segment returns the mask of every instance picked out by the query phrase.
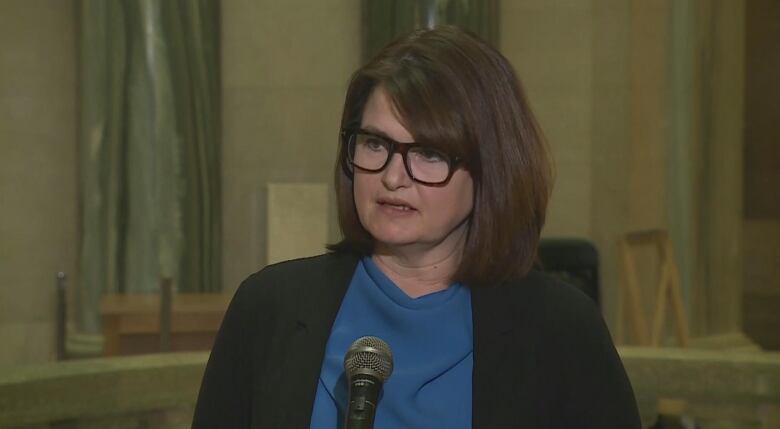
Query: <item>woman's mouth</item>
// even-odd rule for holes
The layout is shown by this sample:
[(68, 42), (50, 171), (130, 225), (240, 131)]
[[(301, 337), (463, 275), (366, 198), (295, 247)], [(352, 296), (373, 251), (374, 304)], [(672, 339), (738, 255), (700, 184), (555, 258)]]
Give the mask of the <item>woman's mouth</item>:
[(409, 204), (404, 201), (395, 199), (379, 199), (378, 204), (382, 207), (394, 210), (407, 212), (408, 211), (412, 211), (417, 210)]
[(404, 205), (388, 204), (384, 203), (386, 204), (381, 204), (384, 206), (399, 210), (405, 211), (414, 210), (409, 207)]

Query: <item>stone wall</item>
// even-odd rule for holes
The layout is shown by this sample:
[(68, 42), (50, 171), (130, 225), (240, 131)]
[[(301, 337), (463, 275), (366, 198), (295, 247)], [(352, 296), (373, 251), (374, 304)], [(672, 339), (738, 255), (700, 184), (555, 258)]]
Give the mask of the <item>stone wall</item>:
[(75, 3), (70, 0), (5, 0), (0, 3), (0, 332), (0, 365), (51, 360), (55, 353), (55, 275), (59, 271), (75, 274), (78, 245), (77, 220), (77, 151), (76, 138), (77, 116)]

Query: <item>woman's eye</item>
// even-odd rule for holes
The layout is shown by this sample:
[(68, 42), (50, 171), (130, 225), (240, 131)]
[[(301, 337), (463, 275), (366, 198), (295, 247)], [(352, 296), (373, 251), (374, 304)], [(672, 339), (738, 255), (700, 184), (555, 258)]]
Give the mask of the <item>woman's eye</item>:
[(362, 145), (366, 148), (373, 151), (378, 151), (383, 150), (385, 146), (381, 140), (373, 138), (368, 138), (364, 140), (363, 139)]
[(433, 149), (425, 148), (420, 148), (416, 153), (420, 158), (428, 162), (441, 162), (446, 160), (445, 155), (438, 151)]

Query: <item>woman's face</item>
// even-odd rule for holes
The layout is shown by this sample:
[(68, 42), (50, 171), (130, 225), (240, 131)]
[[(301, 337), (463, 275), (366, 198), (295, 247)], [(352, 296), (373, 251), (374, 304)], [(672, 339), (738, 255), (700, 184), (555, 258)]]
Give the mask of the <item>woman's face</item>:
[[(356, 169), (354, 176), (354, 198), (360, 222), (376, 241), (379, 248), (397, 248), (401, 246), (411, 246), (426, 249), (440, 247), (446, 251), (454, 246), (463, 246), (461, 238), (468, 227), (467, 219), (473, 208), (473, 182), (469, 173), (462, 169), (457, 169), (447, 184), (442, 186), (423, 185), (412, 180), (405, 169), (401, 155), (396, 152), (384, 170), (373, 173)], [(361, 124), (362, 129), (385, 136), (402, 143), (412, 143), (413, 138), (396, 117), (395, 111), (383, 88), (378, 86), (373, 91), (364, 108)]]

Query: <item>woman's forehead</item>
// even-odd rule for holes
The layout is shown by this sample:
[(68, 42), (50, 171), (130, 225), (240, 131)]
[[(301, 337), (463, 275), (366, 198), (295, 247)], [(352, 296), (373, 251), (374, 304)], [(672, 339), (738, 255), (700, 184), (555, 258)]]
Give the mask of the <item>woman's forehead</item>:
[(361, 120), (360, 127), (365, 130), (381, 135), (400, 142), (411, 142), (415, 140), (412, 135), (400, 119), (397, 109), (384, 88), (381, 86), (377, 86), (372, 91), (364, 107)]

